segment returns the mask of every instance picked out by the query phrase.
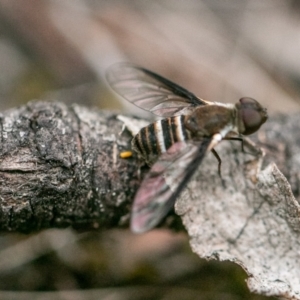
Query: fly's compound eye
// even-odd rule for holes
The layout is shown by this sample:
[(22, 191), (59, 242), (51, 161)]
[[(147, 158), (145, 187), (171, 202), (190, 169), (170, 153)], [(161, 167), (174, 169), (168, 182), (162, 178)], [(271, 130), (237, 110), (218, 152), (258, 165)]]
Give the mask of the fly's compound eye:
[(258, 130), (263, 123), (265, 123), (268, 117), (266, 109), (261, 106), (257, 101), (251, 98), (247, 97), (242, 97), (237, 104), (238, 111), (241, 119), (244, 125), (244, 130), (241, 134), (247, 135), (251, 134)]

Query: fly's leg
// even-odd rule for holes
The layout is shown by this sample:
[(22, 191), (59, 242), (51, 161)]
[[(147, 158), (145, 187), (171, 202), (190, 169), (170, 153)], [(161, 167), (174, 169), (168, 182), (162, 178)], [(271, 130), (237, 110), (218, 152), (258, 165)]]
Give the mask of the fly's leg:
[(256, 145), (252, 140), (246, 137), (243, 140), (243, 145), (247, 147), (249, 149), (254, 153), (255, 153), (254, 155), (261, 157), (263, 157), (265, 154), (264, 150)]
[[(241, 143), (241, 148), (243, 152), (248, 154), (257, 156), (262, 157), (264, 156), (264, 152), (262, 148), (258, 147), (253, 141), (246, 137), (227, 137), (229, 138), (224, 138), (224, 140), (231, 140), (240, 141)], [(245, 145), (249, 150), (250, 148), (251, 152), (246, 152), (245, 149)]]
[(249, 150), (250, 148), (252, 152), (252, 156), (254, 152), (254, 154), (257, 158), (257, 159), (256, 176), (262, 168), (263, 161), (264, 155), (265, 157), (265, 152), (263, 149), (263, 148), (258, 147), (253, 141), (247, 138), (244, 138), (243, 143)]
[(221, 167), (222, 161), (220, 157), (214, 148), (217, 145), (222, 141), (223, 137), (220, 133), (219, 133), (212, 135), (212, 139), (210, 144), (207, 150), (211, 150), (213, 154), (216, 158), (218, 162), (218, 173), (224, 185), (224, 182), (221, 175)]
[(221, 180), (223, 187), (226, 188), (226, 184), (224, 179), (222, 178), (221, 171), (221, 167), (222, 161), (220, 157), (216, 151), (217, 150), (213, 149), (211, 150), (213, 154), (218, 161), (218, 174)]
[(222, 161), (220, 157), (216, 151), (217, 150), (213, 149), (211, 150), (216, 159), (217, 159), (218, 163), (218, 173), (221, 178), (222, 178), (221, 173), (221, 167)]
[[(242, 151), (245, 153), (256, 156), (257, 163), (256, 170), (256, 176), (262, 168), (263, 158), (265, 154), (264, 150), (256, 145), (253, 141), (246, 137), (240, 138), (242, 137), (232, 137), (230, 138), (224, 138), (227, 140), (236, 140), (241, 141), (242, 145)], [(251, 152), (246, 152), (244, 149), (245, 145)]]
[(224, 140), (230, 140), (239, 141), (241, 142), (241, 146), (242, 152), (245, 152), (244, 147), (244, 138), (238, 137), (227, 137), (229, 138), (224, 138)]

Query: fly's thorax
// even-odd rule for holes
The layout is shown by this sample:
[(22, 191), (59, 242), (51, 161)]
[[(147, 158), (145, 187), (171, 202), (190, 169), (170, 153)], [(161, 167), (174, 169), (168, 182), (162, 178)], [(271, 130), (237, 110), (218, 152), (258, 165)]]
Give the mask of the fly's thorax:
[(174, 143), (187, 140), (191, 138), (191, 133), (185, 128), (184, 124), (186, 116), (181, 115), (167, 118), (157, 121), (141, 129), (139, 133), (133, 138), (132, 143), (132, 148), (144, 158), (148, 162), (152, 162), (156, 157), (162, 153), (166, 152)]
[(217, 133), (222, 133), (226, 127), (226, 132), (230, 131), (234, 131), (236, 124), (236, 109), (234, 105), (228, 104), (223, 106), (215, 105), (209, 105), (200, 107), (194, 110), (193, 114), (186, 116), (185, 123), (185, 127), (193, 134), (191, 135), (201, 137), (204, 136), (211, 136)]

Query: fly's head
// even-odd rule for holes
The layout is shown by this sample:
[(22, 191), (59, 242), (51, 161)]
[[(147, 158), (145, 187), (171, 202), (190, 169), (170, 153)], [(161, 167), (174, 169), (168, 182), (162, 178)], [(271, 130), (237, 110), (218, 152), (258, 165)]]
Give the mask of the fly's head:
[(255, 100), (251, 98), (247, 97), (242, 97), (239, 101), (235, 106), (236, 106), (238, 117), (238, 125), (239, 133), (243, 134), (244, 135), (249, 135), (255, 132), (260, 128), (263, 123), (265, 123), (268, 117), (266, 108), (264, 108)]

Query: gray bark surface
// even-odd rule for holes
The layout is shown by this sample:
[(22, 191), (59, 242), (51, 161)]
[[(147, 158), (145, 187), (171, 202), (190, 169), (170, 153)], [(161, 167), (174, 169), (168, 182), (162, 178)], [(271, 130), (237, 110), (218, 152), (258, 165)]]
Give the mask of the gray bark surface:
[(213, 156), (208, 154), (205, 161), (194, 178), (176, 204), (176, 211), (181, 216), (188, 233), (191, 246), (194, 252), (203, 258), (209, 259), (228, 260), (240, 265), (247, 273), (249, 277), (247, 281), (250, 291), (264, 295), (280, 297), (284, 299), (300, 299), (300, 221), (299, 186), (300, 154), (299, 143), (299, 115), (273, 117), (263, 127), (254, 138), (257, 144), (263, 148), (266, 154), (263, 161), (259, 158), (240, 151), (240, 145), (224, 141), (215, 149), (220, 151), (222, 160), (222, 180), (217, 176)]
[[(122, 151), (130, 150), (131, 132), (137, 131), (146, 121), (128, 118), (136, 128), (127, 131), (122, 118), (113, 112), (100, 111), (75, 105), (68, 107), (62, 103), (42, 102), (32, 102), (24, 106), (6, 111), (1, 114), (0, 135), (1, 139), (0, 154), (0, 225), (1, 231), (11, 231), (30, 232), (44, 228), (72, 226), (79, 229), (118, 227), (127, 225), (132, 200), (141, 180), (142, 175), (138, 174), (141, 163), (135, 154), (130, 159), (123, 159), (119, 156)], [(299, 145), (300, 138), (298, 116), (279, 116), (267, 122), (254, 139), (266, 150), (265, 165), (274, 160), (290, 182), (295, 196), (299, 196), (299, 174), (298, 170), (300, 159)], [(221, 148), (219, 152), (222, 158), (222, 175), (226, 175), (226, 168), (232, 168), (232, 165), (226, 166), (226, 151), (233, 155), (232, 160), (236, 160), (241, 154), (239, 143), (225, 141), (221, 144), (235, 144), (235, 151)], [(217, 164), (206, 159), (200, 169), (208, 168), (217, 177)], [(223, 186), (218, 178), (210, 180), (206, 176), (200, 180), (206, 185)], [(229, 180), (235, 175), (228, 169)], [(201, 194), (206, 191), (201, 187)]]
[(0, 135), (1, 139), (0, 154), (0, 231), (11, 231), (30, 232), (44, 228), (72, 226), (79, 229), (112, 227), (121, 226), (121, 219), (127, 216), (130, 208), (130, 203), (139, 183), (137, 175), (137, 166), (135, 158), (129, 159), (122, 159), (118, 156), (121, 151), (130, 149), (131, 135), (125, 131), (120, 135), (123, 124), (116, 119), (116, 114), (82, 107), (75, 105), (68, 107), (61, 103), (33, 102), (25, 106), (3, 112), (1, 117)]
[[(141, 163), (136, 155), (128, 159), (120, 158), (120, 152), (131, 149), (132, 133), (136, 133), (147, 121), (74, 105), (70, 107), (60, 103), (44, 102), (33, 102), (19, 108), (9, 110), (1, 114), (0, 139), (0, 227), (2, 232), (8, 231), (29, 232), (52, 227), (60, 228), (70, 226), (80, 230), (127, 227), (132, 200), (147, 167), (141, 169)], [(218, 176), (216, 160), (212, 154), (208, 153), (198, 171), (176, 203), (175, 210), (180, 216), (189, 236), (192, 249), (201, 257), (208, 259), (230, 260), (242, 266), (249, 275), (248, 284), (251, 291), (262, 294), (290, 299), (300, 299), (300, 255), (298, 250), (300, 241), (299, 171), (300, 167), (300, 130), (299, 114), (286, 116), (282, 115), (271, 118), (252, 139), (264, 149), (265, 155), (263, 159), (241, 151), (241, 145), (236, 142), (224, 141), (215, 148), (222, 159), (222, 179)], [(171, 222), (164, 222), (167, 226), (174, 228)]]

